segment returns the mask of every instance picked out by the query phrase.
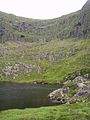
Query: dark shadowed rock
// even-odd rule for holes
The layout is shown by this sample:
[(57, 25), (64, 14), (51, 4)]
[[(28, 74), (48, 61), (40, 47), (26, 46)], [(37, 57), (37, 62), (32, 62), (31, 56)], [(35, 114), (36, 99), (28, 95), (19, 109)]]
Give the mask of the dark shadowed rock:
[(90, 38), (90, 0), (88, 0), (84, 6), (82, 7), (80, 15), (80, 22), (76, 24), (76, 30), (78, 39), (79, 38)]

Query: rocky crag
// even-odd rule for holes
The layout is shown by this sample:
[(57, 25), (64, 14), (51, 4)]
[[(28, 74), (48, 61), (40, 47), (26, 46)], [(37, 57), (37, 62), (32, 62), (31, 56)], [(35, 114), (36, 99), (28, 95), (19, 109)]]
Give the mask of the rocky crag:
[(10, 14), (5, 14), (7, 13), (0, 12), (0, 42), (2, 43), (9, 40), (18, 41), (27, 41), (31, 42), (42, 41), (48, 41), (54, 39), (66, 39), (72, 37), (80, 39), (81, 38), (90, 38), (90, 0), (88, 0), (86, 4), (85, 4), (81, 10), (71, 14), (63, 16), (62, 17), (50, 20), (37, 20), (25, 18), (15, 16)]
[(61, 88), (54, 91), (48, 95), (48, 96), (52, 102), (62, 104), (70, 104), (78, 102), (89, 102), (90, 100), (90, 74), (86, 74), (83, 76), (77, 76), (75, 79), (66, 81), (64, 82)]
[(90, 38), (90, 0), (88, 0), (84, 6), (82, 8), (80, 14), (80, 21), (76, 26), (76, 30), (78, 38), (79, 37), (83, 37), (88, 38), (86, 37)]

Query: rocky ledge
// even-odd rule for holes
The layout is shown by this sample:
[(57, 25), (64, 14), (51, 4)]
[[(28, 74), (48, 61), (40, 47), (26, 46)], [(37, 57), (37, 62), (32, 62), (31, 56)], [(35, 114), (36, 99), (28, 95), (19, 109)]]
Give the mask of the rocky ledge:
[(62, 87), (54, 91), (48, 95), (48, 96), (52, 102), (61, 104), (70, 103), (68, 104), (79, 102), (89, 102), (90, 100), (90, 74), (88, 73), (83, 76), (79, 76), (72, 80), (67, 80), (69, 81), (64, 82)]

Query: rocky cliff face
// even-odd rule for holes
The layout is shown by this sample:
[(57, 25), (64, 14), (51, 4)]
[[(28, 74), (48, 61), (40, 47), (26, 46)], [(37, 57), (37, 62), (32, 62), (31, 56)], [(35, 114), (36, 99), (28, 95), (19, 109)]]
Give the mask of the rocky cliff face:
[(90, 0), (88, 0), (84, 6), (82, 8), (80, 12), (80, 18), (79, 22), (75, 25), (74, 34), (76, 37), (81, 38), (90, 38)]
[(83, 36), (90, 38), (90, 0), (87, 1), (87, 2), (83, 7), (81, 11), (81, 20), (82, 28)]
[(2, 42), (2, 43), (8, 40), (19, 41), (27, 41), (31, 42), (38, 41), (48, 41), (52, 39), (66, 39), (71, 37), (82, 38), (90, 38), (90, 0), (88, 0), (84, 6), (83, 6), (81, 10), (71, 14), (63, 16), (62, 17), (50, 20), (37, 20), (25, 18), (19, 17), (12, 15), (1, 12), (0, 13), (0, 42)]

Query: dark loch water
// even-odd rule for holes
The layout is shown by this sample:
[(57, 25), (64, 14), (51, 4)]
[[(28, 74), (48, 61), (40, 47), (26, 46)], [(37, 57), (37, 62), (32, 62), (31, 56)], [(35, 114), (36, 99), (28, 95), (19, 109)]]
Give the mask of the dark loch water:
[(47, 106), (56, 105), (50, 101), (48, 97), (48, 94), (59, 87), (58, 85), (52, 85), (54, 86), (48, 85), (40, 85), (28, 84), (24, 84), (8, 83), (0, 83), (0, 110), (10, 109), (19, 108), (19, 109), (22, 108), (33, 108)]

